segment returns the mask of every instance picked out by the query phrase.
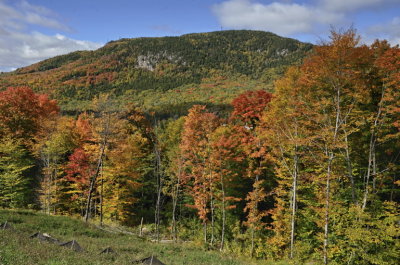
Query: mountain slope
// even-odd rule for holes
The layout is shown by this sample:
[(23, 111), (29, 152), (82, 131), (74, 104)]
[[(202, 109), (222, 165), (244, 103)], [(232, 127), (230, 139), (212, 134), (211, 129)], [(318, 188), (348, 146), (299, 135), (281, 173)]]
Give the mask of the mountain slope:
[(130, 95), (133, 101), (144, 99), (137, 94), (150, 90), (164, 96), (167, 91), (175, 89), (180, 91), (188, 86), (196, 88), (205, 83), (210, 83), (210, 80), (227, 80), (242, 83), (242, 87), (247, 87), (246, 83), (257, 80), (259, 84), (267, 84), (282, 73), (284, 68), (300, 61), (311, 48), (312, 44), (302, 43), (294, 39), (284, 38), (268, 32), (240, 30), (190, 34), (174, 37), (124, 39), (109, 42), (103, 47), (95, 51), (80, 51), (52, 58), (27, 67), (21, 68), (13, 72), (0, 75), (0, 89), (10, 86), (27, 85), (38, 91), (50, 93), (56, 98), (67, 108), (68, 102), (80, 102), (91, 99), (101, 93), (110, 93), (116, 96), (125, 96)]

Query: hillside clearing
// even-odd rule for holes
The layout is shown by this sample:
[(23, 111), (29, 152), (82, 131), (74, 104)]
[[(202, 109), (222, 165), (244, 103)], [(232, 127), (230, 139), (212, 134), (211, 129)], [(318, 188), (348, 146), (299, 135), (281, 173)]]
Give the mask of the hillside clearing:
[[(55, 265), (68, 264), (130, 264), (134, 261), (153, 255), (166, 264), (227, 264), (231, 265), (240, 264), (259, 264), (246, 261), (241, 261), (221, 254), (215, 251), (208, 251), (186, 244), (155, 244), (136, 236), (119, 233), (112, 233), (101, 230), (94, 226), (72, 218), (63, 216), (49, 216), (32, 211), (24, 210), (0, 210), (0, 223), (7, 221), (13, 229), (0, 230), (0, 264), (4, 265), (41, 264)], [(45, 233), (63, 242), (76, 240), (84, 250), (83, 252), (75, 252), (70, 249), (61, 247), (57, 245), (41, 241), (37, 238), (29, 238), (36, 232)], [(99, 254), (107, 247), (111, 247), (116, 253)]]

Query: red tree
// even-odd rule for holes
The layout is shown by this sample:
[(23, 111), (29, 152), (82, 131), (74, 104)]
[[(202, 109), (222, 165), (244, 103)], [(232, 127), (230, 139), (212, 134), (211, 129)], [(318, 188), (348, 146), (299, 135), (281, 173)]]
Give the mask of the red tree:
[(232, 118), (240, 120), (245, 123), (249, 126), (255, 127), (267, 105), (272, 99), (272, 94), (267, 92), (263, 90), (258, 90), (254, 91), (247, 91), (241, 94), (233, 100), (232, 104), (234, 108), (234, 110), (232, 114)]
[(50, 100), (47, 95), (41, 94), (35, 94), (29, 87), (10, 87), (4, 91), (0, 92), (0, 136), (4, 136), (6, 135), (17, 138), (28, 140), (32, 140), (33, 137), (44, 128), (45, 121), (55, 116), (60, 111), (55, 100)]
[(72, 204), (74, 204), (74, 201), (79, 203), (78, 205), (70, 205), (70, 208), (79, 208), (74, 210), (80, 210), (82, 216), (83, 214), (85, 196), (88, 192), (88, 190), (90, 179), (94, 172), (94, 170), (90, 160), (90, 156), (86, 151), (79, 147), (75, 149), (73, 154), (69, 156), (69, 160), (65, 168), (66, 175), (65, 179), (69, 182), (69, 192), (72, 196), (70, 197)]

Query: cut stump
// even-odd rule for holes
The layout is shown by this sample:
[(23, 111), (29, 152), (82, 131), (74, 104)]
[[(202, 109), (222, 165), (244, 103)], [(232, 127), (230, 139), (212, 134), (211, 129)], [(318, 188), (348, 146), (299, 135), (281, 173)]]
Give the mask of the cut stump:
[(110, 247), (108, 247), (106, 248), (100, 252), (100, 254), (104, 254), (117, 253)]
[(83, 252), (83, 248), (79, 245), (77, 241), (73, 240), (65, 243), (60, 244), (60, 246), (68, 248), (77, 252)]
[(139, 264), (156, 265), (167, 265), (165, 264), (159, 260), (154, 256), (151, 256), (140, 260), (134, 261), (134, 263)]
[(7, 221), (3, 222), (5, 223), (0, 224), (0, 230), (2, 230), (13, 229), (12, 225)]

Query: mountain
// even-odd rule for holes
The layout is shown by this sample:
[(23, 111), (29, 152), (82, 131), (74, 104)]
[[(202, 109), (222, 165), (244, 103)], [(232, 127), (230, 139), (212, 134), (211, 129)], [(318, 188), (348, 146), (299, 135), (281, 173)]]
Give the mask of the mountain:
[(284, 38), (269, 32), (241, 30), (232, 30), (206, 33), (197, 33), (171, 37), (123, 39), (110, 42), (100, 49), (93, 51), (79, 51), (56, 57), (0, 75), (0, 90), (10, 86), (18, 86), (27, 85), (36, 91), (49, 93), (58, 100), (64, 110), (80, 110), (88, 108), (88, 102), (94, 97), (102, 93), (108, 93), (116, 97), (119, 103), (134, 102), (149, 110), (160, 111), (171, 105), (189, 105), (193, 103), (207, 102), (211, 104), (226, 104), (238, 93), (244, 90), (270, 87), (273, 80), (280, 76), (287, 66), (300, 62), (313, 45), (288, 38)]

